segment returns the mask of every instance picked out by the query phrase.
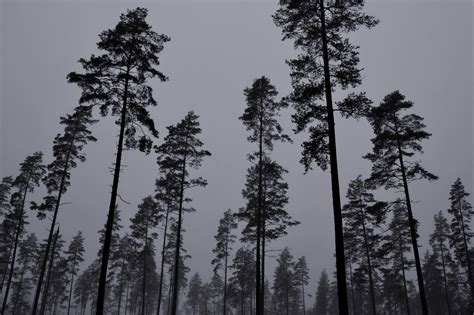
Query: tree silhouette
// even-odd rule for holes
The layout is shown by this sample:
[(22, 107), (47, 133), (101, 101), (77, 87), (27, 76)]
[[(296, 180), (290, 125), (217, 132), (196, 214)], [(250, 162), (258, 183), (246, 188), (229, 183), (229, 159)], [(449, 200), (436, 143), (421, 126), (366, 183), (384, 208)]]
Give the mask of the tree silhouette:
[(245, 311), (245, 301), (252, 296), (255, 280), (255, 271), (256, 267), (255, 258), (251, 250), (243, 247), (239, 248), (235, 254), (231, 268), (233, 270), (231, 278), (229, 279), (230, 283), (230, 290), (232, 298), (240, 307), (242, 315)]
[(13, 249), (13, 245), (15, 237), (15, 213), (11, 209), (11, 192), (13, 180), (13, 177), (9, 176), (3, 178), (0, 184), (0, 208), (3, 218), (0, 228), (0, 264), (2, 272), (2, 278), (0, 286), (0, 292), (2, 292), (9, 269), (8, 266)]
[[(158, 55), (163, 49), (164, 43), (170, 40), (167, 36), (158, 34), (152, 30), (150, 25), (146, 22), (147, 10), (143, 8), (137, 8), (119, 16), (120, 20), (114, 29), (105, 30), (99, 35), (100, 40), (96, 46), (105, 53), (97, 56), (93, 54), (88, 60), (84, 59), (79, 60), (86, 73), (81, 74), (72, 72), (68, 75), (68, 82), (77, 84), (82, 90), (80, 103), (92, 107), (98, 105), (102, 116), (106, 116), (111, 110), (112, 115), (120, 115), (116, 123), (120, 126), (119, 139), (117, 148), (113, 182), (108, 214), (101, 268), (97, 304), (97, 314), (103, 314), (108, 262), (113, 221), (117, 195), (123, 148), (138, 148), (142, 151), (149, 152), (152, 145), (152, 139), (145, 134), (141, 126), (146, 127), (153, 137), (157, 137), (158, 133), (146, 107), (158, 105), (152, 95), (152, 88), (146, 84), (149, 79), (157, 77), (162, 81), (166, 81), (167, 77), (155, 68), (159, 65)], [(142, 135), (137, 135), (137, 131), (142, 132)]]
[(247, 138), (249, 142), (258, 144), (258, 150), (247, 157), (252, 162), (257, 161), (256, 175), (258, 173), (256, 211), (254, 212), (256, 228), (256, 261), (257, 265), (256, 270), (256, 304), (257, 314), (264, 314), (263, 295), (263, 284), (262, 280), (264, 277), (261, 271), (263, 267), (261, 252), (262, 240), (262, 232), (264, 224), (263, 211), (264, 206), (263, 195), (263, 177), (264, 159), (267, 151), (273, 151), (273, 141), (277, 140), (282, 141), (287, 141), (291, 139), (288, 136), (282, 133), (282, 128), (278, 122), (277, 118), (281, 109), (287, 107), (286, 103), (274, 101), (278, 93), (267, 77), (263, 76), (254, 80), (252, 86), (244, 89), (247, 106), (242, 116), (240, 118), (248, 131), (251, 131), (251, 135)]
[(319, 315), (324, 315), (328, 314), (329, 304), (330, 286), (328, 276), (325, 270), (324, 269), (321, 273), (318, 284), (316, 295), (315, 312)]
[(84, 255), (85, 251), (83, 243), (84, 243), (84, 238), (82, 232), (83, 231), (79, 231), (73, 238), (69, 245), (68, 249), (65, 253), (67, 256), (68, 265), (68, 269), (70, 274), (70, 285), (68, 297), (67, 315), (71, 314), (70, 313), (71, 302), (73, 290), (74, 281), (74, 277), (78, 274), (79, 270), (78, 265), (84, 261)]
[(189, 306), (192, 313), (194, 315), (197, 313), (199, 305), (201, 302), (201, 292), (203, 287), (201, 278), (199, 274), (195, 273), (191, 279), (189, 285), (186, 304)]
[[(371, 28), (377, 24), (378, 20), (362, 12), (364, 1), (336, 1), (325, 4), (326, 0), (310, 1), (294, 0), (281, 2), (281, 6), (273, 16), (275, 24), (282, 28), (283, 40), (294, 40), (294, 47), (300, 51), (297, 58), (288, 61), (291, 71), (293, 91), (288, 99), (296, 110), (292, 120), (296, 123), (296, 132), (309, 131), (309, 140), (304, 142), (301, 162), (308, 172), (313, 162), (324, 170), (330, 165), (331, 174), (336, 250), (336, 258), (339, 312), (344, 315), (348, 313), (343, 234), (335, 130), (334, 111), (340, 111), (344, 117), (357, 117), (364, 114), (371, 103), (363, 93), (350, 92), (345, 99), (335, 104), (338, 109), (334, 109), (332, 94), (336, 87), (343, 89), (354, 88), (361, 83), (361, 68), (358, 68), (359, 58), (357, 46), (351, 44), (345, 34), (363, 27)], [(324, 96), (326, 101), (326, 106), (321, 104)]]
[(12, 186), (15, 190), (11, 196), (11, 211), (13, 212), (10, 218), (14, 220), (15, 226), (14, 237), (12, 247), (12, 254), (9, 255), (10, 263), (9, 273), (5, 291), (3, 298), (2, 308), (0, 313), (4, 315), (7, 305), (9, 292), (15, 266), (17, 248), (20, 239), (20, 235), (24, 232), (24, 225), (26, 216), (25, 211), (25, 205), (27, 194), (33, 192), (36, 186), (38, 188), (41, 179), (45, 173), (45, 168), (42, 162), (42, 158), (43, 154), (40, 152), (34, 152), (31, 156), (27, 156), (25, 160), (20, 165), (20, 173), (12, 183)]
[(402, 115), (402, 111), (410, 109), (414, 104), (410, 101), (406, 101), (403, 95), (398, 90), (385, 96), (380, 105), (372, 109), (368, 117), (373, 129), (375, 136), (372, 140), (373, 146), (373, 152), (368, 154), (364, 157), (372, 162), (372, 170), (369, 180), (377, 186), (383, 186), (387, 189), (403, 189), (411, 235), (421, 302), (423, 314), (428, 314), (421, 264), (418, 249), (416, 222), (413, 215), (408, 184), (411, 181), (421, 179), (434, 180), (438, 178), (423, 168), (418, 161), (409, 161), (416, 153), (422, 153), (421, 141), (432, 136), (424, 130), (423, 118), (414, 114)]
[(220, 219), (218, 229), (215, 238), (217, 242), (216, 247), (212, 251), (216, 256), (211, 262), (214, 267), (214, 271), (216, 274), (219, 269), (223, 269), (224, 273), (223, 294), (223, 314), (226, 315), (227, 309), (227, 283), (228, 263), (229, 253), (232, 249), (232, 244), (235, 242), (236, 236), (232, 234), (232, 230), (236, 229), (238, 225), (235, 221), (234, 215), (232, 213), (230, 209), (224, 212), (224, 217)]
[(474, 311), (474, 281), (472, 271), (472, 260), (469, 248), (470, 241), (472, 237), (472, 234), (470, 226), (471, 219), (474, 212), (471, 205), (467, 199), (470, 194), (466, 192), (460, 178), (457, 178), (453, 185), (451, 186), (450, 195), (450, 199), (451, 205), (448, 211), (453, 217), (451, 221), (451, 227), (450, 244), (454, 250), (456, 256), (462, 266), (467, 268), (467, 272), (471, 291), (471, 311)]
[(77, 161), (84, 162), (86, 158), (82, 151), (85, 145), (90, 141), (96, 141), (88, 127), (96, 121), (91, 118), (91, 112), (88, 108), (76, 107), (73, 113), (60, 118), (60, 124), (64, 126), (64, 133), (56, 136), (53, 143), (53, 147), (54, 161), (48, 165), (48, 174), (42, 179), (47, 189), (48, 195), (43, 198), (43, 202), (39, 205), (32, 201), (32, 209), (38, 210), (37, 214), (40, 219), (44, 219), (47, 212), (53, 212), (47, 243), (40, 269), (39, 277), (33, 302), (32, 313), (36, 314), (43, 282), (52, 242), (54, 230), (56, 225), (58, 213), (63, 195), (67, 190), (70, 185), (70, 173), (73, 168), (77, 167)]
[(198, 137), (201, 133), (201, 129), (198, 120), (199, 117), (192, 110), (175, 126), (167, 126), (168, 134), (164, 139), (164, 143), (154, 148), (158, 154), (158, 158), (157, 162), (161, 170), (168, 169), (169, 173), (174, 175), (179, 183), (179, 197), (178, 210), (177, 233), (175, 253), (175, 260), (173, 294), (172, 314), (175, 315), (177, 311), (179, 268), (177, 262), (179, 261), (181, 242), (182, 218), (183, 206), (184, 202), (190, 202), (191, 198), (185, 198), (185, 190), (197, 186), (206, 186), (207, 182), (201, 177), (189, 179), (189, 169), (199, 169), (204, 158), (211, 155), (209, 151), (201, 149), (203, 144)]
[(309, 270), (307, 265), (305, 256), (303, 256), (299, 258), (295, 264), (294, 268), (295, 280), (300, 287), (301, 287), (301, 291), (302, 305), (303, 315), (307, 314), (306, 313), (305, 296), (305, 286), (308, 285), (310, 277), (309, 276)]

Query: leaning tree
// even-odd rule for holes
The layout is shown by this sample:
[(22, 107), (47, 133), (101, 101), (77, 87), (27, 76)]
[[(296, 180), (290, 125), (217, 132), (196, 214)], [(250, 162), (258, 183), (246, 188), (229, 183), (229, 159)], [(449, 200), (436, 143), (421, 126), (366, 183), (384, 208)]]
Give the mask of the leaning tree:
[[(314, 162), (325, 171), (330, 164), (335, 234), (337, 277), (339, 312), (344, 315), (348, 313), (343, 233), (336, 142), (334, 112), (339, 110), (344, 117), (357, 117), (365, 112), (370, 102), (364, 93), (350, 92), (346, 98), (336, 103), (334, 108), (332, 93), (336, 88), (345, 89), (354, 88), (362, 83), (361, 70), (358, 66), (359, 60), (358, 46), (351, 44), (346, 34), (357, 30), (362, 27), (372, 28), (379, 21), (363, 12), (364, 1), (287, 0), (280, 2), (281, 6), (273, 16), (275, 24), (282, 28), (283, 40), (293, 40), (295, 48), (299, 51), (297, 57), (288, 61), (291, 71), (293, 91), (288, 98), (297, 112), (293, 116), (297, 133), (309, 130), (309, 139), (303, 143), (302, 162), (308, 172)], [(322, 105), (324, 97), (326, 104)]]
[(128, 11), (120, 16), (120, 20), (115, 28), (104, 31), (99, 35), (100, 40), (97, 44), (98, 49), (103, 53), (99, 55), (93, 55), (88, 59), (79, 59), (80, 63), (84, 69), (84, 73), (71, 72), (68, 76), (68, 82), (77, 84), (82, 90), (80, 101), (81, 105), (90, 107), (99, 106), (101, 115), (106, 116), (110, 111), (113, 116), (118, 116), (117, 123), (120, 127), (109, 207), (102, 259), (97, 302), (97, 314), (103, 314), (107, 273), (114, 214), (118, 190), (123, 148), (132, 149), (136, 148), (148, 153), (152, 146), (152, 141), (150, 136), (146, 134), (142, 126), (150, 132), (152, 137), (158, 137), (158, 133), (147, 109), (148, 106), (157, 106), (156, 102), (152, 95), (152, 89), (147, 83), (149, 79), (156, 77), (165, 82), (168, 78), (156, 68), (160, 64), (158, 55), (163, 49), (163, 45), (170, 39), (165, 35), (157, 34), (146, 21), (148, 12), (143, 7)]
[(403, 114), (403, 112), (413, 107), (413, 102), (405, 100), (405, 96), (398, 91), (386, 95), (379, 106), (373, 107), (368, 116), (369, 121), (373, 129), (375, 136), (372, 140), (373, 146), (372, 152), (363, 157), (372, 162), (372, 169), (369, 181), (376, 186), (383, 186), (387, 189), (403, 189), (409, 224), (414, 255), (419, 290), (423, 314), (427, 315), (428, 311), (417, 239), (417, 224), (413, 214), (408, 183), (420, 179), (436, 180), (438, 178), (423, 168), (419, 161), (413, 160), (413, 156), (418, 153), (423, 153), (421, 141), (429, 138), (432, 135), (424, 130), (426, 126), (423, 122), (423, 118), (415, 114)]

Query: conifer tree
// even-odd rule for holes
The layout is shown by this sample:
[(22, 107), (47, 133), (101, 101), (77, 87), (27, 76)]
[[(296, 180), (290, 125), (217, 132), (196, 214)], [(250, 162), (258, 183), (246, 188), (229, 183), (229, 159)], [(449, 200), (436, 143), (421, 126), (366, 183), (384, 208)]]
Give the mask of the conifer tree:
[[(339, 110), (344, 117), (357, 117), (365, 112), (371, 103), (363, 93), (349, 93), (346, 98), (336, 103), (334, 108), (332, 93), (337, 87), (343, 90), (357, 87), (362, 81), (361, 70), (358, 66), (359, 60), (358, 46), (352, 45), (345, 35), (362, 27), (371, 28), (379, 22), (373, 17), (363, 13), (363, 1), (342, 1), (328, 2), (324, 0), (312, 1), (292, 0), (294, 1), (282, 1), (280, 9), (274, 14), (273, 18), (276, 25), (282, 28), (283, 40), (293, 40), (295, 48), (299, 51), (298, 56), (288, 62), (291, 72), (293, 91), (288, 98), (297, 112), (292, 116), (298, 133), (308, 129), (310, 138), (303, 143), (303, 156), (301, 160), (307, 172), (314, 161), (324, 171), (330, 164), (335, 232), (339, 311), (344, 315), (348, 314), (343, 234), (336, 144), (334, 112)], [(325, 98), (326, 106), (322, 105), (323, 97)]]
[(13, 177), (11, 176), (6, 176), (8, 177), (3, 177), (1, 182), (0, 183), (0, 216), (2, 216), (7, 212), (10, 210), (10, 204), (11, 192), (13, 181)]
[(316, 295), (315, 309), (315, 313), (319, 315), (326, 315), (328, 314), (329, 304), (330, 287), (328, 275), (324, 269), (321, 273), (318, 284)]
[(373, 163), (371, 175), (369, 180), (377, 186), (383, 186), (387, 189), (403, 189), (409, 224), (413, 249), (422, 310), (424, 315), (428, 314), (427, 305), (417, 239), (416, 221), (413, 214), (408, 183), (415, 180), (422, 179), (434, 180), (438, 178), (424, 169), (418, 161), (410, 160), (417, 153), (422, 153), (421, 141), (432, 136), (425, 129), (423, 118), (415, 114), (403, 115), (403, 111), (413, 108), (413, 102), (405, 100), (405, 97), (398, 90), (385, 96), (380, 105), (372, 109), (368, 117), (373, 129), (375, 136), (372, 140), (373, 146), (373, 151), (364, 157)]
[(375, 201), (373, 194), (368, 191), (367, 186), (359, 174), (356, 179), (350, 182), (347, 194), (348, 203), (343, 206), (343, 218), (351, 237), (352, 249), (359, 250), (350, 258), (361, 258), (366, 261), (360, 263), (360, 267), (364, 265), (369, 281), (370, 305), (370, 313), (376, 315), (376, 307), (374, 281), (374, 272), (373, 259), (371, 253), (377, 251), (377, 246), (380, 241), (379, 237), (376, 235), (375, 230), (380, 224), (384, 215), (385, 203)]
[(136, 252), (135, 254), (136, 245), (130, 236), (127, 234), (120, 239), (118, 245), (118, 249), (116, 253), (117, 257), (113, 260), (116, 262), (118, 271), (117, 272), (117, 280), (115, 284), (114, 291), (114, 299), (117, 304), (117, 313), (120, 313), (122, 309), (122, 304), (123, 296), (125, 292), (125, 287), (129, 286), (132, 270), (132, 266), (136, 265)]
[(54, 231), (57, 221), (58, 212), (61, 204), (62, 197), (70, 185), (70, 173), (73, 168), (77, 167), (77, 163), (86, 161), (85, 155), (82, 151), (85, 145), (90, 141), (96, 141), (88, 127), (96, 121), (91, 118), (91, 113), (90, 109), (82, 107), (76, 107), (73, 113), (60, 118), (60, 124), (64, 126), (64, 133), (56, 136), (53, 143), (53, 147), (54, 161), (48, 165), (48, 174), (42, 179), (47, 189), (48, 195), (43, 198), (43, 202), (39, 205), (32, 201), (32, 208), (38, 210), (37, 214), (40, 219), (44, 219), (49, 211), (53, 213), (46, 247), (41, 265), (32, 309), (33, 314), (36, 314), (41, 290), (51, 247)]
[(423, 261), (423, 270), (425, 277), (425, 285), (426, 289), (427, 301), (429, 308), (430, 314), (437, 315), (450, 314), (450, 310), (446, 308), (445, 294), (443, 286), (443, 271), (440, 267), (439, 260), (437, 253), (431, 253), (428, 251), (426, 251)]
[(244, 247), (240, 247), (235, 254), (231, 268), (233, 270), (232, 275), (229, 280), (231, 289), (229, 290), (235, 303), (240, 309), (242, 315), (245, 312), (246, 300), (251, 298), (253, 292), (255, 287), (255, 272), (256, 266), (255, 261), (255, 257), (251, 250)]
[(12, 254), (13, 247), (15, 224), (15, 217), (14, 212), (11, 211), (11, 192), (13, 181), (13, 177), (9, 176), (3, 178), (0, 184), (0, 211), (3, 216), (3, 219), (0, 226), (0, 269), (1, 275), (0, 292), (2, 292), (8, 272), (8, 268), (11, 252)]
[(33, 288), (32, 278), (29, 276), (33, 271), (36, 266), (34, 266), (34, 259), (37, 252), (37, 239), (34, 233), (28, 235), (25, 239), (21, 241), (19, 245), (18, 264), (18, 271), (16, 274), (16, 278), (12, 284), (12, 297), (10, 303), (10, 310), (12, 314), (25, 314), (31, 312), (29, 300), (32, 288)]
[(216, 256), (211, 262), (214, 267), (214, 271), (216, 274), (218, 270), (223, 269), (224, 273), (223, 296), (223, 314), (226, 315), (227, 305), (227, 283), (228, 263), (228, 259), (230, 255), (230, 251), (232, 250), (232, 245), (235, 241), (236, 236), (232, 234), (232, 230), (236, 229), (238, 225), (235, 221), (234, 215), (232, 213), (230, 209), (224, 212), (224, 217), (220, 219), (218, 229), (215, 238), (217, 242), (216, 246), (213, 250), (213, 252)]
[(297, 284), (301, 289), (301, 299), (302, 305), (303, 315), (306, 315), (305, 293), (305, 286), (308, 285), (310, 277), (309, 276), (309, 270), (307, 265), (305, 256), (303, 256), (299, 258), (295, 264), (294, 268), (294, 272), (295, 280)]
[(186, 303), (190, 309), (192, 315), (196, 315), (199, 310), (199, 305), (201, 302), (201, 292), (203, 288), (202, 281), (200, 275), (196, 272), (191, 279), (189, 283), (189, 287), (187, 297), (187, 301)]
[(143, 199), (141, 204), (138, 206), (138, 210), (135, 215), (131, 220), (131, 224), (130, 228), (132, 237), (142, 244), (140, 249), (144, 254), (142, 269), (142, 276), (141, 274), (142, 282), (141, 299), (142, 303), (140, 309), (142, 315), (144, 315), (146, 309), (145, 305), (146, 299), (146, 294), (147, 272), (146, 263), (148, 262), (147, 255), (149, 255), (148, 250), (153, 241), (157, 237), (156, 233), (149, 232), (158, 225), (159, 221), (157, 204), (151, 196), (148, 196)]
[(298, 291), (297, 280), (294, 273), (294, 267), (295, 263), (292, 256), (287, 247), (285, 247), (282, 251), (277, 259), (277, 266), (274, 274), (273, 293), (273, 297), (278, 304), (277, 309), (280, 313), (288, 315), (291, 314), (295, 314), (295, 304), (298, 308), (298, 300), (297, 296)]
[(12, 215), (10, 216), (14, 223), (14, 237), (12, 247), (12, 252), (9, 256), (10, 259), (9, 264), (10, 264), (8, 278), (5, 291), (3, 298), (2, 308), (0, 313), (3, 315), (6, 309), (9, 295), (9, 291), (15, 268), (16, 254), (20, 237), (24, 231), (25, 217), (26, 219), (25, 209), (25, 205), (27, 194), (33, 192), (35, 188), (39, 186), (41, 178), (45, 175), (45, 168), (42, 162), (42, 158), (43, 154), (40, 152), (34, 152), (31, 156), (27, 156), (25, 160), (20, 165), (20, 174), (16, 177), (12, 183), (14, 190), (13, 194), (11, 196), (11, 209)]
[[(161, 170), (167, 170), (176, 177), (179, 187), (178, 215), (175, 254), (175, 262), (179, 260), (181, 244), (182, 220), (183, 207), (185, 202), (190, 202), (191, 198), (185, 198), (185, 190), (197, 186), (207, 186), (207, 181), (200, 177), (189, 179), (189, 169), (199, 169), (204, 158), (211, 155), (209, 151), (202, 149), (203, 143), (198, 137), (202, 133), (198, 119), (200, 117), (191, 110), (177, 125), (167, 127), (168, 131), (168, 135), (164, 138), (164, 143), (154, 148), (158, 154), (158, 164)], [(178, 263), (175, 263), (173, 292), (172, 315), (176, 315), (177, 309), (179, 271)]]
[(448, 285), (448, 263), (452, 260), (449, 247), (447, 243), (450, 235), (450, 228), (446, 218), (440, 210), (434, 217), (434, 223), (435, 227), (433, 232), (430, 236), (430, 244), (432, 248), (433, 252), (432, 258), (435, 258), (434, 267), (440, 267), (442, 276), (443, 296), (439, 298), (446, 301), (445, 308), (447, 314), (451, 315), (452, 310), (451, 308), (450, 293), (450, 289)]
[(79, 60), (85, 72), (79, 73), (71, 72), (68, 76), (68, 82), (77, 84), (83, 91), (79, 102), (84, 106), (99, 106), (101, 115), (106, 116), (110, 112), (115, 116), (119, 116), (116, 122), (120, 127), (119, 137), (114, 168), (114, 174), (106, 228), (97, 302), (97, 314), (102, 314), (104, 310), (104, 304), (108, 262), (120, 171), (122, 164), (122, 153), (124, 145), (127, 149), (137, 148), (148, 153), (152, 145), (152, 139), (146, 134), (136, 134), (143, 132), (142, 125), (151, 133), (152, 137), (158, 137), (158, 133), (147, 109), (148, 106), (157, 106), (156, 102), (152, 95), (152, 89), (147, 83), (149, 79), (157, 77), (162, 81), (166, 81), (167, 77), (156, 69), (159, 64), (158, 54), (163, 50), (163, 45), (170, 39), (165, 35), (157, 34), (146, 21), (148, 12), (143, 7), (128, 11), (120, 16), (120, 20), (115, 28), (104, 31), (99, 35), (100, 39), (97, 45), (102, 55), (93, 55), (88, 59)]
[(452, 216), (451, 225), (450, 245), (454, 250), (456, 257), (462, 266), (466, 268), (471, 292), (471, 312), (474, 311), (474, 283), (472, 266), (470, 249), (469, 248), (472, 236), (470, 224), (474, 211), (467, 198), (468, 198), (470, 194), (466, 192), (460, 178), (457, 178), (450, 190), (450, 199), (451, 205), (448, 211)]
[(247, 138), (249, 142), (258, 144), (258, 150), (248, 156), (249, 160), (256, 164), (257, 184), (257, 200), (254, 206), (255, 210), (253, 214), (256, 228), (256, 261), (257, 265), (256, 270), (256, 304), (257, 314), (263, 314), (264, 310), (262, 301), (263, 293), (262, 279), (265, 278), (261, 272), (263, 255), (261, 251), (264, 220), (263, 216), (264, 206), (263, 177), (264, 159), (269, 151), (273, 151), (273, 141), (287, 141), (291, 139), (281, 131), (283, 130), (278, 121), (279, 111), (283, 108), (287, 107), (286, 103), (275, 101), (278, 92), (267, 77), (263, 76), (254, 80), (252, 86), (244, 89), (244, 93), (247, 105), (243, 115), (239, 118), (251, 133)]
[(67, 255), (68, 269), (70, 276), (70, 285), (68, 297), (67, 315), (71, 314), (70, 313), (71, 302), (73, 290), (74, 282), (74, 277), (77, 276), (79, 270), (79, 266), (84, 260), (84, 255), (85, 251), (83, 243), (84, 243), (84, 238), (82, 232), (83, 231), (79, 231), (73, 238), (69, 245), (68, 250), (64, 253)]

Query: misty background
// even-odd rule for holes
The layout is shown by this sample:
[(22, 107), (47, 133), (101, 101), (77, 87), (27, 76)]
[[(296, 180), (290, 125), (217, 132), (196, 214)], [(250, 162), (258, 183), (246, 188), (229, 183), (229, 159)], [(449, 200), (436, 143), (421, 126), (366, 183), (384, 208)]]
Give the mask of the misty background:
[[(197, 212), (184, 215), (184, 246), (193, 257), (186, 263), (206, 280), (212, 276), (211, 262), (218, 222), (226, 209), (236, 210), (245, 205), (241, 195), (249, 162), (245, 156), (256, 148), (245, 140), (248, 134), (238, 118), (246, 107), (242, 90), (257, 77), (267, 75), (283, 97), (290, 92), (289, 68), (284, 62), (295, 54), (291, 42), (281, 42), (281, 34), (271, 18), (277, 7), (277, 1), (181, 1), (138, 2), (82, 1), (0, 1), (0, 176), (17, 175), (19, 163), (29, 154), (43, 150), (45, 165), (51, 161), (53, 137), (60, 131), (59, 117), (68, 113), (77, 105), (80, 89), (66, 82), (66, 73), (82, 70), (76, 60), (97, 53), (96, 44), (99, 32), (113, 27), (126, 9), (141, 6), (149, 9), (148, 21), (155, 31), (171, 37), (160, 57), (160, 70), (170, 78), (169, 82), (150, 81), (159, 107), (149, 109), (160, 134), (159, 145), (166, 134), (166, 126), (177, 123), (191, 109), (200, 115), (203, 143), (212, 154), (197, 173), (208, 180), (208, 187), (191, 190)], [(447, 210), (449, 188), (457, 177), (461, 177), (467, 192), (472, 192), (473, 178), (473, 2), (469, 0), (445, 1), (425, 1), (367, 0), (365, 12), (380, 19), (380, 24), (370, 31), (362, 30), (352, 34), (351, 40), (360, 47), (360, 65), (364, 67), (362, 88), (377, 105), (386, 94), (398, 89), (415, 104), (414, 112), (422, 116), (432, 137), (424, 143), (423, 166), (440, 177), (438, 181), (411, 184), (414, 215), (420, 222), (419, 234), (422, 254), (427, 249), (428, 237), (433, 229), (433, 215), (440, 210)], [(307, 135), (293, 136), (294, 144), (276, 144), (272, 157), (290, 171), (286, 176), (290, 189), (288, 211), (301, 224), (288, 230), (289, 235), (267, 246), (272, 250), (280, 250), (287, 246), (295, 257), (306, 256), (311, 273), (310, 292), (314, 295), (316, 283), (323, 268), (330, 272), (335, 270), (333, 221), (329, 173), (316, 168), (307, 174), (299, 163), (302, 141)], [(86, 260), (81, 267), (85, 268), (96, 256), (99, 247), (97, 231), (105, 225), (112, 175), (109, 169), (114, 161), (118, 129), (111, 118), (104, 118), (91, 129), (99, 141), (86, 146), (87, 161), (71, 172), (72, 184), (63, 200), (72, 204), (61, 206), (58, 219), (64, 239), (68, 242), (80, 229), (85, 233)], [(371, 164), (362, 158), (371, 148), (372, 132), (366, 120), (354, 121), (338, 117), (336, 123), (341, 193), (345, 196), (348, 182), (359, 174), (367, 176)], [(154, 182), (158, 175), (155, 153), (146, 156), (139, 152), (125, 151), (118, 194), (131, 205), (118, 201), (125, 232), (141, 198), (154, 193)], [(39, 221), (30, 210), (28, 230), (44, 238), (50, 221)], [(282, 112), (281, 124), (289, 134), (293, 128), (291, 108)], [(275, 258), (269, 257), (266, 277), (272, 282)], [(40, 200), (46, 191), (41, 187), (27, 201)], [(375, 196), (394, 199), (393, 194), (382, 191)]]

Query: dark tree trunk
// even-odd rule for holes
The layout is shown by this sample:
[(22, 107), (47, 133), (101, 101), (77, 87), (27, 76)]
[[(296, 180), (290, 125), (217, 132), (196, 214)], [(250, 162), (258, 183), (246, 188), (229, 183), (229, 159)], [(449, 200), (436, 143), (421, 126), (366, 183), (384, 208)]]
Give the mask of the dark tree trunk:
[[(412, 243), (413, 250), (414, 254), (417, 277), (420, 297), (422, 310), (423, 315), (428, 315), (428, 310), (425, 292), (423, 277), (420, 258), (418, 248), (417, 236), (417, 232), (415, 220), (413, 216), (408, 185), (404, 164), (401, 146), (400, 140), (397, 138), (397, 143), (399, 160), (403, 183), (407, 209)], [(398, 129), (397, 134), (398, 136)]]
[(372, 272), (372, 268), (370, 254), (369, 244), (368, 239), (365, 222), (365, 213), (364, 209), (361, 209), (362, 215), (363, 231), (364, 241), (364, 245), (365, 249), (368, 268), (369, 283), (370, 289), (371, 308), (372, 312), (373, 315), (376, 315), (376, 306), (375, 299), (374, 286)]
[(334, 218), (335, 234), (336, 262), (339, 315), (349, 315), (348, 308), (345, 265), (344, 248), (343, 227), (340, 196), (336, 142), (334, 114), (332, 99), (332, 88), (330, 78), (328, 47), (326, 29), (325, 15), (324, 0), (319, 0), (320, 17), (321, 21), (324, 71), (325, 81), (325, 90), (327, 110), (327, 115), (329, 142), (330, 168), (331, 172), (332, 192)]
[(59, 233), (59, 228), (58, 228), (55, 234), (51, 250), (51, 258), (49, 263), (48, 270), (47, 278), (44, 290), (41, 304), (40, 315), (44, 315), (45, 310), (47, 301), (49, 288), (51, 277), (52, 270), (54, 262), (54, 257), (57, 241), (57, 240)]
[(143, 272), (142, 293), (142, 300), (141, 311), (141, 315), (145, 315), (146, 293), (146, 266), (147, 252), (147, 248), (148, 228), (148, 220), (147, 218), (146, 227), (145, 238), (144, 249), (144, 253)]
[(167, 206), (167, 208), (165, 220), (165, 224), (163, 240), (161, 255), (160, 279), (159, 286), (159, 292), (157, 308), (157, 315), (160, 315), (161, 304), (162, 300), (162, 293), (163, 283), (164, 273), (165, 253), (165, 249), (167, 236), (167, 232), (169, 213), (169, 206)]
[(110, 201), (103, 247), (99, 283), (97, 302), (96, 311), (96, 315), (102, 315), (104, 311), (104, 305), (106, 285), (107, 277), (108, 265), (114, 220), (115, 215), (116, 201), (117, 196), (122, 156), (124, 135), (126, 123), (126, 119), (129, 78), (128, 78), (130, 70), (130, 64), (128, 64), (126, 73), (125, 86), (123, 96), (121, 115), (121, 121), (119, 139), (117, 147), (116, 159), (114, 173), (111, 197)]
[[(48, 260), (52, 241), (53, 241), (53, 237), (54, 229), (56, 224), (58, 211), (59, 209), (66, 178), (69, 165), (70, 155), (72, 148), (69, 148), (66, 159), (62, 175), (61, 176), (61, 181), (59, 187), (58, 195), (56, 201), (55, 207), (48, 237), (47, 243), (42, 262), (34, 299), (32, 310), (32, 315), (36, 315), (37, 310), (39, 302), (41, 290)], [(72, 146), (74, 138), (70, 141), (70, 146)]]
[(401, 234), (399, 237), (399, 246), (401, 262), (401, 266), (402, 276), (404, 291), (404, 297), (406, 306), (406, 314), (409, 315), (410, 315), (410, 305), (408, 295), (407, 285), (406, 280), (405, 271), (405, 267), (403, 251), (402, 243), (401, 238)]
[(224, 268), (224, 283), (223, 302), (223, 315), (226, 315), (227, 307), (227, 282), (228, 254), (228, 248), (229, 236), (229, 232), (227, 235), (225, 251)]
[(9, 291), (11, 284), (15, 264), (17, 248), (18, 247), (19, 237), (21, 233), (23, 224), (23, 219), (24, 207), (30, 179), (29, 177), (26, 183), (25, 190), (23, 194), (21, 207), (19, 211), (18, 223), (16, 228), (15, 235), (15, 240), (13, 246), (13, 253), (11, 258), (11, 262), (9, 274), (4, 297), (1, 311), (0, 314), (4, 314), (7, 306)]
[[(178, 222), (176, 244), (175, 260), (174, 273), (174, 279), (172, 302), (172, 315), (176, 315), (178, 306), (178, 296), (179, 292), (178, 288), (179, 264), (181, 235), (182, 221), (182, 215), (184, 196), (184, 185), (186, 173), (187, 146), (185, 148), (185, 154), (183, 158), (182, 172), (181, 176), (180, 189), (179, 210), (178, 217)], [(187, 138), (185, 143), (187, 144)]]
[(261, 102), (260, 106), (259, 123), (259, 158), (258, 191), (258, 197), (257, 216), (256, 251), (256, 315), (263, 315), (263, 304), (261, 300), (262, 295), (261, 280), (261, 236), (262, 224), (261, 219), (262, 213), (263, 195), (262, 179), (263, 165), (263, 109), (263, 105)]

